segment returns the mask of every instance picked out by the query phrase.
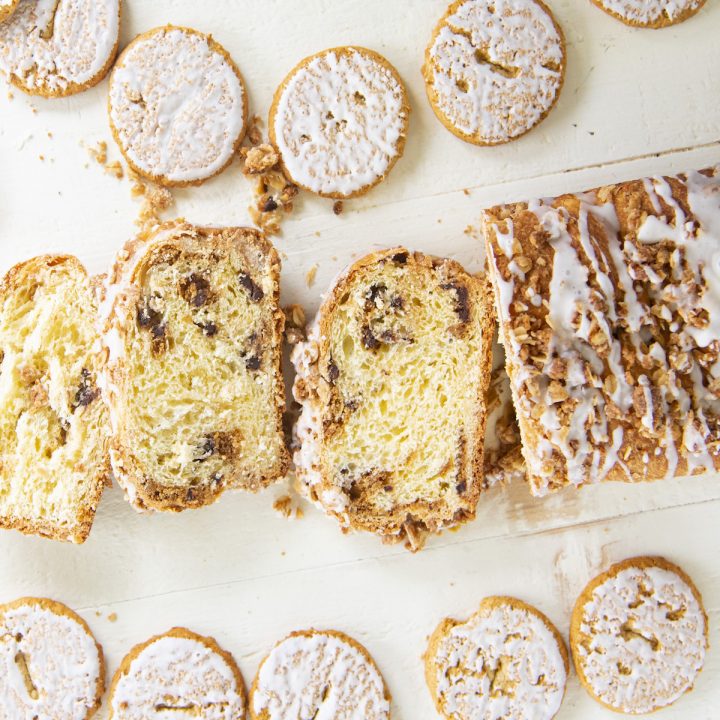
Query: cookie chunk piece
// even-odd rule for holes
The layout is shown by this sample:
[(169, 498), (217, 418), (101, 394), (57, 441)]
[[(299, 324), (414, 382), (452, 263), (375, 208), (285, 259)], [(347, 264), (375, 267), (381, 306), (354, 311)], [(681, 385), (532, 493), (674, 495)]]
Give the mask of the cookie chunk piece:
[(8, 19), (12, 14), (18, 5), (21, 0), (0, 0), (0, 23), (1, 23)]
[(138, 174), (167, 186), (196, 185), (221, 172), (230, 164), (245, 134), (248, 114), (247, 98), (243, 79), (238, 68), (226, 50), (211, 37), (189, 28), (167, 25), (139, 35), (124, 49), (111, 74), (108, 105), (111, 131), (126, 160)]
[(90, 532), (98, 502), (110, 474), (108, 455), (109, 424), (107, 411), (100, 397), (101, 356), (96, 325), (97, 304), (93, 288), (85, 270), (76, 258), (69, 256), (40, 256), (17, 265), (8, 272), (0, 285), (0, 526), (64, 541), (83, 542)]
[(636, 557), (617, 563), (589, 583), (576, 602), (571, 621), (570, 640), (575, 668), (582, 684), (594, 699), (614, 711), (630, 714), (645, 714), (670, 705), (692, 688), (703, 666), (708, 645), (708, 623), (701, 596), (691, 579), (677, 566), (660, 557)]
[(295, 427), (295, 465), (301, 491), (340, 521), (343, 527), (375, 532), (388, 540), (407, 540), (414, 550), (420, 547), (426, 534), (472, 519), (483, 483), (483, 445), (485, 422), (485, 392), (489, 382), (494, 321), (484, 280), (468, 275), (458, 263), (397, 247), (367, 255), (344, 272), (330, 290), (308, 334), (308, 341), (295, 346), (292, 356), (297, 372), (293, 393), (303, 410)]
[[(105, 77), (115, 58), (119, 42), (120, 0), (20, 0), (9, 18), (0, 25), (0, 69), (15, 86), (29, 94), (50, 97), (68, 96), (85, 90), (97, 84)], [(6, 2), (5, 9), (0, 4), (0, 16), (9, 9)]]
[(174, 628), (169, 631), (134, 647), (123, 660), (112, 680), (109, 696), (110, 720), (144, 720), (157, 717), (191, 717), (203, 720), (243, 720), (246, 710), (245, 683), (232, 655), (221, 648), (213, 638), (200, 636), (184, 628)]
[(477, 145), (495, 145), (511, 141), (528, 132), (546, 117), (558, 99), (564, 80), (566, 60), (564, 35), (547, 6), (539, 0), (455, 0), (436, 27), (426, 52), (423, 70), (428, 98), (437, 117), (448, 130), (461, 139)]
[(559, 711), (564, 695), (569, 667), (568, 653), (562, 638), (550, 620), (532, 606), (512, 597), (488, 597), (481, 602), (479, 610), (465, 622), (446, 618), (438, 626), (430, 638), (424, 659), (427, 685), (439, 714), (448, 720), (488, 720), (505, 717), (515, 720), (551, 720)]
[(296, 184), (322, 196), (341, 199), (361, 195), (383, 180), (403, 153), (410, 111), (406, 90), (396, 70), (386, 59), (375, 52), (361, 47), (339, 47), (327, 50), (305, 59), (291, 71), (275, 93), (269, 116), (269, 133), (271, 142), (279, 152), (284, 172)]
[(705, 4), (706, 0), (591, 0), (595, 5), (625, 24), (638, 27), (657, 29), (681, 23), (696, 14)]
[(100, 706), (104, 687), (105, 665), (101, 646), (97, 643), (85, 621), (61, 603), (43, 598), (22, 598), (13, 602), (0, 606), (0, 712), (3, 718), (22, 720), (49, 718), (56, 720), (88, 720)]
[(107, 393), (112, 422), (111, 457), (114, 474), (136, 508), (177, 511), (211, 503), (228, 487), (256, 491), (285, 475), (289, 461), (282, 430), (284, 391), (280, 363), (284, 316), (279, 307), (279, 259), (272, 245), (257, 231), (244, 228), (199, 228), (183, 223), (171, 223), (129, 243), (119, 255), (106, 288), (101, 312), (107, 369)]
[(391, 699), (379, 670), (367, 650), (354, 639), (338, 631), (307, 630), (294, 632), (277, 644), (260, 665), (250, 691), (249, 707), (252, 720), (287, 720), (299, 718), (332, 718), (336, 720), (389, 720)]
[(579, 193), (492, 208), (483, 214), (490, 274), (496, 293), (496, 306), (531, 489), (537, 496), (566, 486), (606, 480), (639, 481), (702, 473), (720, 469), (720, 274), (715, 255), (720, 239), (720, 172), (713, 168), (669, 177), (648, 178)]

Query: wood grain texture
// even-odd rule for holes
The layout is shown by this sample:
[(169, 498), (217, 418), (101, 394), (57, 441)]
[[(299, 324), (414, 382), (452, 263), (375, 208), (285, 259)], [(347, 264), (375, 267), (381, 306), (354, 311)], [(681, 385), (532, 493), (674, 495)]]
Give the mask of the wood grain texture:
[[(394, 720), (432, 720), (436, 715), (423, 680), (422, 654), (429, 634), (442, 616), (468, 617), (485, 594), (511, 594), (536, 605), (566, 634), (574, 598), (590, 578), (615, 561), (636, 554), (663, 554), (686, 569), (702, 591), (710, 617), (711, 650), (695, 690), (661, 715), (669, 720), (714, 718), (720, 701), (720, 571), (720, 480), (709, 477), (633, 486), (610, 484), (534, 500), (522, 484), (493, 489), (480, 502), (476, 522), (435, 539), (416, 557), (369, 536), (342, 536), (334, 522), (306, 505), (304, 520), (287, 521), (272, 510), (273, 500), (286, 491), (282, 484), (256, 496), (229, 494), (214, 506), (175, 517), (138, 516), (114, 487), (104, 495), (90, 539), (83, 547), (68, 547), (8, 532), (0, 534), (0, 601), (33, 594), (54, 597), (81, 611), (105, 649), (111, 673), (132, 645), (178, 624), (213, 636), (237, 658), (245, 677), (252, 677), (260, 660), (285, 633), (305, 626), (335, 627), (357, 637), (374, 655), (394, 697)], [(424, 48), (444, 5), (436, 0), (341, 2), (294, 0), (240, 1), (127, 0), (121, 45), (140, 32), (169, 21), (213, 33), (235, 58), (246, 80), (252, 112), (265, 117), (276, 85), (301, 58), (332, 45), (357, 44), (377, 49), (397, 67), (408, 87), (413, 111), (406, 151), (387, 181), (334, 216), (331, 201), (303, 195), (276, 245), (283, 258), (283, 303), (301, 303), (310, 316), (337, 270), (367, 251), (399, 243), (420, 251), (451, 256), (475, 272), (483, 260), (478, 230), (481, 207), (575, 190), (652, 173), (670, 173), (720, 162), (720, 79), (706, 68), (719, 66), (720, 3), (712, 2), (686, 23), (656, 33), (628, 28), (581, 0), (549, 1), (568, 39), (568, 74), (559, 104), (543, 124), (519, 141), (498, 148), (474, 148), (453, 137), (436, 120), (426, 100), (420, 70)], [(80, 96), (56, 101), (0, 96), (0, 272), (35, 253), (74, 252), (95, 273), (106, 269), (117, 249), (133, 234), (138, 205), (130, 198), (129, 182), (106, 175), (79, 144), (107, 140), (110, 161), (121, 158), (110, 137), (105, 110), (106, 82)], [(174, 213), (198, 224), (247, 225), (250, 187), (237, 164), (199, 188), (177, 190)], [(594, 704), (572, 675), (558, 720), (608, 720), (616, 715)], [(307, 288), (306, 272), (317, 262), (315, 285)]]

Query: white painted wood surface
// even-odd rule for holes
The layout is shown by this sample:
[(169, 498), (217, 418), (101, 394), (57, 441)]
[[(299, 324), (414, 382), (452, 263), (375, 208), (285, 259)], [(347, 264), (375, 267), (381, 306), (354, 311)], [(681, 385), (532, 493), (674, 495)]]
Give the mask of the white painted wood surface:
[[(714, 476), (638, 486), (606, 485), (535, 500), (521, 484), (493, 490), (481, 499), (476, 522), (433, 540), (416, 556), (367, 536), (343, 536), (332, 521), (308, 506), (303, 520), (286, 521), (272, 511), (272, 501), (286, 490), (282, 484), (258, 496), (228, 495), (213, 507), (176, 516), (138, 516), (115, 488), (105, 494), (90, 540), (80, 548), (8, 533), (0, 533), (0, 602), (25, 594), (50, 595), (84, 614), (106, 651), (110, 673), (132, 645), (177, 623), (214, 636), (237, 657), (248, 683), (271, 644), (291, 630), (309, 626), (342, 628), (366, 644), (376, 658), (394, 695), (393, 716), (402, 720), (436, 718), (424, 683), (421, 656), (427, 635), (443, 615), (466, 617), (486, 594), (516, 594), (545, 611), (566, 635), (573, 600), (588, 579), (612, 562), (637, 553), (664, 554), (685, 567), (703, 592), (711, 622), (711, 652), (695, 690), (659, 716), (671, 719), (711, 720), (720, 710), (720, 481)], [(314, 312), (323, 288), (346, 262), (372, 249), (396, 243), (454, 257), (476, 270), (482, 255), (475, 228), (483, 205), (572, 190), (655, 172), (672, 172), (720, 161), (720, 2), (713, 0), (688, 23), (661, 31), (631, 30), (599, 11), (587, 0), (549, 0), (568, 40), (568, 76), (558, 106), (541, 126), (517, 143), (485, 150), (464, 144), (442, 129), (426, 102), (420, 71), (425, 45), (445, 0), (126, 0), (122, 44), (139, 32), (170, 21), (213, 33), (239, 63), (249, 88), (253, 111), (265, 117), (274, 88), (297, 61), (316, 50), (340, 44), (361, 44), (382, 52), (396, 65), (409, 86), (413, 108), (407, 151), (387, 182), (334, 217), (330, 202), (303, 196), (277, 245), (284, 255), (283, 302), (298, 302)], [(0, 92), (0, 271), (36, 253), (67, 251), (77, 254), (94, 273), (104, 271), (119, 246), (132, 234), (137, 210), (127, 183), (105, 175), (81, 146), (107, 139), (111, 161), (120, 157), (107, 128), (104, 84), (73, 99), (46, 101)], [(236, 165), (202, 187), (177, 191), (175, 213), (195, 222), (248, 224), (249, 187)], [(591, 720), (615, 717), (589, 699), (573, 674), (559, 720)], [(308, 289), (304, 275), (317, 263), (316, 285)]]

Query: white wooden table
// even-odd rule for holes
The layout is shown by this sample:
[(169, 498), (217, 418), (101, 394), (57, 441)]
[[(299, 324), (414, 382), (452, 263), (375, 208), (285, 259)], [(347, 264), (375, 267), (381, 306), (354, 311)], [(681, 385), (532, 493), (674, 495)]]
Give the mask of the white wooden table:
[[(342, 536), (334, 522), (306, 505), (304, 519), (289, 522), (272, 510), (273, 500), (287, 490), (283, 483), (257, 496), (227, 495), (213, 507), (176, 516), (137, 516), (115, 487), (104, 495), (90, 540), (81, 548), (3, 532), (0, 536), (0, 602), (27, 594), (55, 597), (80, 610), (105, 648), (110, 673), (132, 645), (177, 623), (213, 636), (234, 653), (248, 682), (271, 645), (291, 630), (311, 626), (343, 629), (365, 643), (378, 661), (394, 697), (395, 719), (422, 720), (436, 718), (424, 681), (421, 658), (427, 635), (444, 615), (468, 616), (485, 594), (514, 594), (542, 608), (566, 635), (573, 601), (587, 580), (610, 563), (633, 554), (664, 554), (687, 569), (702, 591), (710, 617), (711, 649), (695, 690), (659, 717), (708, 720), (720, 714), (720, 480), (710, 476), (638, 486), (604, 485), (537, 500), (521, 485), (491, 490), (481, 499), (476, 522), (432, 540), (417, 556), (368, 536)], [(139, 32), (170, 21), (210, 32), (230, 50), (247, 80), (253, 111), (265, 117), (275, 87), (298, 60), (314, 51), (340, 44), (362, 44), (386, 54), (408, 83), (413, 109), (407, 151), (387, 182), (363, 198), (345, 204), (345, 212), (336, 218), (329, 202), (303, 196), (277, 245), (283, 255), (283, 303), (298, 302), (314, 313), (321, 293), (341, 266), (374, 248), (396, 244), (455, 257), (475, 271), (482, 257), (477, 227), (483, 205), (573, 190), (651, 173), (679, 171), (720, 161), (720, 1), (714, 0), (688, 23), (661, 31), (633, 30), (603, 14), (587, 0), (549, 0), (568, 40), (568, 75), (558, 106), (540, 127), (518, 142), (497, 148), (477, 149), (454, 138), (437, 122), (426, 101), (420, 70), (431, 27), (444, 10), (445, 0), (126, 0), (122, 44)], [(138, 208), (127, 183), (106, 175), (81, 146), (107, 139), (111, 161), (121, 157), (110, 139), (105, 110), (106, 82), (72, 99), (42, 101), (0, 91), (0, 271), (36, 253), (72, 251), (94, 272), (105, 271), (115, 251), (132, 235)], [(248, 224), (249, 186), (236, 165), (202, 187), (177, 191), (175, 213), (197, 223)], [(573, 674), (559, 720), (616, 717), (590, 700)], [(315, 286), (307, 288), (305, 273), (318, 264)]]

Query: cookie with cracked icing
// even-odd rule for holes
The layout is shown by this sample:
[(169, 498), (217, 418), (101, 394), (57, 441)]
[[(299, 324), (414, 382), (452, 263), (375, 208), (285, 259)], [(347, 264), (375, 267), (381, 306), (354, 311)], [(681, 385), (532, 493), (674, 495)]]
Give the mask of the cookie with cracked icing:
[(0, 0), (0, 23), (1, 23), (8, 19), (12, 14), (16, 8), (20, 1), (21, 0)]
[(203, 228), (180, 222), (166, 223), (128, 243), (120, 252), (108, 279), (100, 311), (105, 357), (105, 393), (112, 423), (110, 455), (115, 476), (136, 510), (178, 511), (211, 504), (227, 489), (257, 491), (284, 476), (289, 463), (282, 427), (284, 388), (280, 367), (284, 317), (279, 305), (280, 260), (271, 242), (252, 228)]
[(104, 687), (105, 668), (102, 650), (84, 620), (63, 604), (46, 598), (22, 598), (0, 606), (0, 714), (5, 718), (16, 720), (33, 720), (39, 718), (52, 718), (56, 720), (88, 720), (100, 706)]
[(213, 638), (201, 636), (185, 628), (176, 627), (164, 634), (156, 636), (134, 647), (125, 657), (114, 675), (109, 692), (109, 720), (145, 720), (151, 717), (190, 716), (206, 720), (243, 720), (246, 711), (245, 684), (240, 671), (232, 655), (221, 648)]
[(565, 41), (562, 31), (549, 9), (541, 0), (455, 0), (436, 27), (426, 52), (423, 72), (428, 98), (437, 117), (448, 130), (458, 137), (475, 145), (488, 146), (506, 143), (526, 134), (546, 117), (557, 101), (564, 81), (566, 61)]
[(303, 409), (294, 429), (296, 474), (300, 491), (346, 528), (375, 533), (388, 542), (405, 541), (410, 550), (420, 550), (427, 536), (472, 520), (484, 484), (483, 461), (486, 416), (485, 393), (490, 380), (494, 317), (485, 280), (467, 273), (457, 262), (395, 247), (369, 254), (354, 263), (334, 281), (309, 331), (307, 341), (296, 345), (291, 355), (297, 374), (292, 393)]
[(569, 666), (568, 653), (560, 633), (546, 616), (530, 605), (511, 597), (494, 596), (483, 599), (478, 611), (465, 622), (447, 618), (442, 621), (430, 637), (424, 658), (426, 681), (438, 713), (448, 720), (493, 720), (500, 717), (508, 717), (514, 720), (551, 720), (559, 711), (564, 695)]
[(166, 186), (198, 185), (223, 171), (231, 162), (245, 134), (248, 115), (248, 102), (242, 75), (227, 51), (211, 37), (190, 28), (168, 25), (153, 29), (136, 37), (122, 52), (110, 77), (108, 108), (111, 131), (127, 162), (138, 174)]
[[(112, 65), (118, 48), (121, 0), (20, 0), (11, 15), (0, 26), (0, 72), (6, 75), (10, 82), (26, 93), (48, 97), (63, 97), (81, 92), (99, 83), (105, 76)], [(0, 16), (4, 9), (0, 5)]]
[(571, 620), (570, 641), (575, 668), (582, 684), (595, 700), (614, 711), (629, 714), (645, 714), (670, 705), (692, 688), (703, 666), (708, 645), (708, 622), (700, 593), (684, 571), (664, 558), (643, 556), (628, 559), (616, 564), (590, 582), (576, 601)]
[(329, 49), (304, 59), (286, 77), (275, 93), (269, 116), (269, 138), (280, 154), (283, 171), (296, 184), (321, 196), (338, 199), (355, 197), (364, 194), (385, 178), (403, 153), (407, 134), (410, 108), (405, 88), (397, 71), (384, 57), (369, 49), (349, 46)]
[(294, 632), (278, 643), (260, 665), (250, 691), (249, 707), (252, 720), (296, 720), (300, 718), (331, 718), (335, 720), (389, 720), (391, 698), (380, 672), (367, 649), (354, 639), (341, 632), (332, 630), (322, 631), (312, 629)]
[(617, 19), (630, 26), (655, 29), (659, 29), (680, 23), (688, 19), (701, 10), (707, 0), (591, 0), (595, 5)]

